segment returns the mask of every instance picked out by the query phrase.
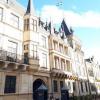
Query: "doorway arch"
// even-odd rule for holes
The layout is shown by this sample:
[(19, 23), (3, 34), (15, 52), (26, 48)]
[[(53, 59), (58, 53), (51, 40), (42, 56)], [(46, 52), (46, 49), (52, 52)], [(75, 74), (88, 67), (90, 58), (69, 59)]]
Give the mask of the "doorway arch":
[[(47, 87), (45, 83), (42, 79), (36, 79), (33, 83), (33, 100), (43, 100), (47, 100), (48, 96), (48, 91)], [(40, 93), (42, 93), (42, 97), (38, 97), (41, 96)], [(40, 98), (41, 99), (39, 99), (39, 98)], [(43, 98), (44, 99), (42, 99), (42, 98)]]

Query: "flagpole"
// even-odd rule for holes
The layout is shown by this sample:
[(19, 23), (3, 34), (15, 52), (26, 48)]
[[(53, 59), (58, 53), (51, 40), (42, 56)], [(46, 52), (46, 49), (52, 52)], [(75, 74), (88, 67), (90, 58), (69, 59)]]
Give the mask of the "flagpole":
[(62, 10), (62, 19), (64, 19), (64, 15), (63, 6), (63, 0), (57, 0), (56, 6)]

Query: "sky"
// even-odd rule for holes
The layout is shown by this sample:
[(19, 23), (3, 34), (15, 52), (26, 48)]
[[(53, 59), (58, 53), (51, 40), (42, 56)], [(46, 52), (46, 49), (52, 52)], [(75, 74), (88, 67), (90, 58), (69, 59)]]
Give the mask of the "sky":
[[(99, 54), (100, 48), (100, 0), (33, 0), (34, 7), (36, 11), (36, 14), (41, 16), (43, 19), (44, 20), (49, 20), (51, 19), (54, 25), (61, 23), (62, 19), (64, 18), (66, 21), (67, 25), (73, 27), (74, 33), (82, 42), (82, 46), (85, 53), (85, 57), (87, 58), (88, 57), (94, 56), (100, 64), (100, 52)], [(20, 3), (25, 7), (27, 6), (27, 4), (28, 0), (16, 0)], [(60, 2), (62, 2), (62, 5), (58, 6), (56, 5)]]

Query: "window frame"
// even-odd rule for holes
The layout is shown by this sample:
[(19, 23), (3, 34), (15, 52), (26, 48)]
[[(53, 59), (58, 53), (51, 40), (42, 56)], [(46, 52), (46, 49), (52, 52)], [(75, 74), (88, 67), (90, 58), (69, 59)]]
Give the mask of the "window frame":
[(83, 83), (84, 82), (80, 82), (81, 86), (81, 92), (83, 93), (84, 92)]
[(37, 49), (37, 45), (34, 45), (33, 43), (33, 51), (32, 49), (33, 55), (33, 59), (38, 59), (38, 54)]
[(24, 31), (26, 31), (30, 30), (30, 23), (29, 25), (30, 21), (28, 17), (27, 19), (24, 19)]
[(33, 31), (36, 32), (37, 32), (37, 20), (33, 19), (32, 21), (33, 27)]
[(42, 39), (42, 47), (45, 48), (46, 48), (46, 37), (42, 35), (41, 37)]
[[(42, 54), (42, 67), (47, 68), (47, 54), (43, 53)], [(45, 58), (45, 59), (44, 60), (44, 58)], [(44, 64), (44, 62), (45, 62), (45, 63)]]
[(57, 80), (53, 80), (53, 90), (54, 92), (58, 92), (58, 81)]
[(64, 81), (60, 81), (60, 88), (61, 90), (64, 86)]
[(17, 81), (16, 76), (6, 75), (5, 82), (5, 86), (4, 91), (5, 95), (7, 93), (16, 93), (16, 79)]
[(17, 14), (11, 13), (11, 25), (14, 27), (19, 29), (19, 16), (15, 15)]

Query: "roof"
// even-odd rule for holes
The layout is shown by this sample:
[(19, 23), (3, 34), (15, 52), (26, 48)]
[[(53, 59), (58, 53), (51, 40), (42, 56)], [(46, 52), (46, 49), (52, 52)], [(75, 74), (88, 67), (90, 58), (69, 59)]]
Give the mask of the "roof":
[(32, 16), (35, 12), (33, 5), (33, 0), (29, 0), (28, 3), (27, 7), (26, 14), (32, 14)]

